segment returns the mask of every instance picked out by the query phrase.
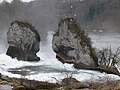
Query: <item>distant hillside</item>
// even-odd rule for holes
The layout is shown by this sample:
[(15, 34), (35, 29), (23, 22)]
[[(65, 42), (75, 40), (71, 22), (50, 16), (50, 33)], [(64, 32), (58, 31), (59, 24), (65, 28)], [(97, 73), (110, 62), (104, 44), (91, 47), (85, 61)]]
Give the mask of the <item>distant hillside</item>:
[[(69, 14), (67, 13), (77, 14), (76, 18), (79, 20), (83, 28), (90, 29), (97, 29), (114, 30), (120, 30), (120, 0), (85, 0), (81, 2), (77, 0), (76, 1), (74, 0), (75, 1), (71, 3), (69, 2), (58, 2), (62, 5), (59, 5), (59, 13), (62, 14)], [(73, 5), (73, 8), (71, 9), (70, 10), (70, 5)]]
[[(62, 16), (65, 14), (70, 14), (68, 13), (77, 14), (77, 16), (76, 17), (78, 22), (80, 22), (82, 28), (89, 29), (97, 29), (116, 30), (120, 30), (120, 0), (86, 0), (82, 1), (78, 0), (71, 0), (72, 1), (70, 4), (69, 0), (36, 0), (28, 3), (24, 3), (19, 0), (14, 0), (10, 3), (9, 3), (5, 1), (0, 4), (0, 38), (6, 38), (4, 37), (9, 28), (10, 24), (12, 21), (17, 19), (20, 20), (25, 20), (32, 23), (36, 28), (40, 34), (43, 42), (46, 37), (47, 33), (47, 32), (51, 30), (55, 31), (59, 22), (58, 19), (58, 13), (61, 17)], [(70, 8), (72, 4), (73, 6), (72, 11)]]

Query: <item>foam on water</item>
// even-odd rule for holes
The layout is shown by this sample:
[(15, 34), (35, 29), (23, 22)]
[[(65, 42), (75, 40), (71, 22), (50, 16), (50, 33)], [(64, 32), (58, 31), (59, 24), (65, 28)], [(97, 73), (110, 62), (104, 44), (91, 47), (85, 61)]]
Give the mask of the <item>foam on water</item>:
[[(32, 72), (31, 70), (28, 76), (28, 73), (25, 77), (29, 79), (33, 79), (37, 80), (42, 81), (56, 82), (55, 78), (60, 81), (60, 80), (64, 78), (68, 75), (68, 76), (72, 74), (73, 74), (73, 78), (74, 77), (81, 81), (88, 81), (93, 80), (91, 81), (99, 80), (103, 80), (103, 81), (108, 77), (112, 79), (120, 79), (118, 76), (109, 74), (101, 73), (96, 71), (82, 70), (77, 70), (73, 68), (73, 64), (63, 64), (55, 58), (55, 54), (52, 49), (52, 36), (53, 32), (49, 32), (48, 35), (47, 39), (48, 41), (40, 45), (41, 49), (37, 54), (41, 59), (39, 62), (34, 62), (18, 61), (17, 59), (13, 59), (5, 54), (1, 54), (0, 57), (0, 73), (1, 73), (8, 76), (13, 77), (21, 78), (21, 75), (17, 74), (14, 74), (7, 71), (12, 68), (13, 69), (28, 66), (33, 66), (34, 69), (34, 66), (44, 66), (43, 69), (43, 71), (38, 70), (36, 74), (34, 70)], [(95, 42), (94, 45), (95, 46), (98, 48), (102, 46), (101, 42), (104, 44), (106, 43), (101, 41), (98, 40), (102, 40), (101, 38), (105, 39), (103, 40), (108, 40), (104, 38), (107, 36), (105, 36), (101, 37), (95, 34), (89, 36), (92, 37), (93, 42)], [(113, 37), (109, 36), (110, 40), (111, 40), (115, 41)], [(49, 71), (50, 69), (54, 70), (56, 71)], [(48, 71), (45, 70), (48, 69)], [(107, 37), (108, 39), (108, 36)], [(98, 43), (100, 44), (97, 44)], [(28, 70), (29, 72), (29, 69)]]

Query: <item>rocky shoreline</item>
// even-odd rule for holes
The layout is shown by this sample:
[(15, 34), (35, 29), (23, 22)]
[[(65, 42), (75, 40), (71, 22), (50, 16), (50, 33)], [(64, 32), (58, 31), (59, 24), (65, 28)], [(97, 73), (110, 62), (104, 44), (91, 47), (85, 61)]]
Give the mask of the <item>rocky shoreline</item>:
[(57, 84), (45, 82), (40, 81), (30, 80), (23, 78), (11, 78), (7, 76), (1, 75), (0, 81), (0, 85), (6, 85), (11, 87), (11, 89), (9, 90), (44, 90), (42, 89), (48, 90), (52, 90), (52, 89), (57, 87), (60, 85)]
[(53, 83), (38, 81), (34, 80), (30, 80), (23, 78), (11, 78), (7, 76), (1, 75), (0, 80), (0, 90), (120, 90), (120, 81), (113, 81), (108, 78), (107, 81), (103, 82), (92, 82), (92, 79), (91, 82), (84, 82), (84, 83), (77, 80), (77, 79), (70, 77), (65, 78), (62, 80), (60, 81), (62, 82)]

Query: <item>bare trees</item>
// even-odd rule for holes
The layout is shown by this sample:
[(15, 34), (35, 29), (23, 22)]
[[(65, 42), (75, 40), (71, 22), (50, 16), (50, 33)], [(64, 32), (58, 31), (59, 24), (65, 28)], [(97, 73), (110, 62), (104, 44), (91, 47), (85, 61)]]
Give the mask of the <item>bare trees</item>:
[(97, 53), (98, 61), (99, 66), (100, 65), (109, 66), (113, 66), (120, 61), (120, 47), (118, 48), (117, 49), (114, 53), (111, 48), (112, 47), (108, 48), (105, 48)]

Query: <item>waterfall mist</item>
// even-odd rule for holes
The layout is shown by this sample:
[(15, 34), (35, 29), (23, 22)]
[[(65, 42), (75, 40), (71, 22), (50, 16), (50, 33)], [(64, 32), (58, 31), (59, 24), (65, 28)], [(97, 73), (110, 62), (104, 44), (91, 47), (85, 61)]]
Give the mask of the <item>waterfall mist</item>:
[(12, 21), (17, 20), (21, 20), (26, 21), (32, 23), (32, 24), (38, 31), (41, 37), (42, 41), (42, 42), (46, 41), (47, 33), (49, 31), (54, 31), (56, 30), (58, 21), (56, 13), (57, 9), (56, 11), (56, 0), (37, 0), (29, 2), (23, 2), (20, 0), (14, 0), (10, 2), (10, 3), (6, 1), (4, 1), (1, 3), (0, 4), (0, 49), (1, 47), (0, 53), (3, 53), (4, 50), (5, 52), (7, 45), (8, 47), (7, 42), (6, 38), (8, 36), (6, 35), (8, 30), (9, 30), (10, 24)]
[[(70, 14), (73, 14), (77, 20), (77, 21), (83, 29), (90, 30), (94, 30), (99, 32), (99, 30), (101, 30), (105, 32), (116, 32), (116, 30), (119, 34), (120, 26), (120, 4), (119, 0), (32, 0), (31, 2), (21, 2), (25, 0), (10, 0), (8, 0), (12, 2), (7, 2), (7, 0), (2, 0), (4, 1), (0, 3), (0, 52), (3, 51), (5, 52), (7, 46), (6, 34), (9, 29), (10, 25), (11, 22), (15, 20), (24, 20), (29, 22), (37, 29), (40, 34), (43, 43), (44, 42), (46, 41), (47, 33), (49, 31), (56, 31), (58, 26), (59, 20), (61, 17), (62, 16)], [(68, 2), (71, 1), (73, 2)], [(72, 5), (72, 10), (71, 8)], [(30, 0), (26, 0), (28, 1)]]

